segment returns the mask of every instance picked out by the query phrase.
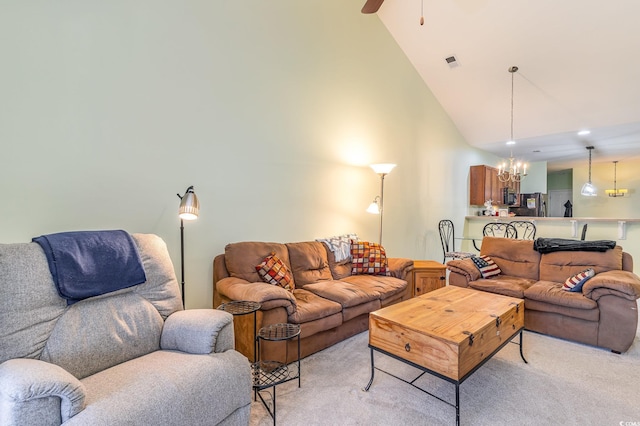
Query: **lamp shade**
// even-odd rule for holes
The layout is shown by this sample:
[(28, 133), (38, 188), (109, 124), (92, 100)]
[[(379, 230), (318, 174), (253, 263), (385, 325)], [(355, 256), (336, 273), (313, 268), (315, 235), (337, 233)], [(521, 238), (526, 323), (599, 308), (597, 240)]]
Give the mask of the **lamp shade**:
[(387, 174), (391, 172), (396, 166), (396, 164), (388, 163), (379, 163), (377, 164), (371, 164), (370, 166), (374, 171), (375, 173), (380, 174)]
[(593, 184), (589, 182), (588, 182), (583, 185), (583, 186), (581, 190), (581, 195), (586, 196), (597, 196), (597, 190)]
[(199, 202), (197, 197), (193, 189), (193, 185), (186, 190), (185, 194), (181, 198), (181, 202), (179, 208), (179, 217), (184, 220), (194, 220), (198, 218), (199, 212)]
[(366, 210), (366, 212), (373, 214), (380, 214), (380, 208), (379, 201), (379, 197), (376, 197), (369, 206)]

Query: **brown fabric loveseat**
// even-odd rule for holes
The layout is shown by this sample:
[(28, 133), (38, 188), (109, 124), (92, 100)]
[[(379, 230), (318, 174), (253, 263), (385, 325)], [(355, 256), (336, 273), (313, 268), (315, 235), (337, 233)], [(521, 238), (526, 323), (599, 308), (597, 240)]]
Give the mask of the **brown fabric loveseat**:
[[(235, 300), (255, 301), (261, 303), (261, 308), (257, 313), (257, 329), (271, 324), (282, 323), (295, 323), (301, 326), (300, 342), (302, 358), (356, 334), (368, 329), (368, 313), (411, 297), (411, 287), (407, 281), (414, 263), (411, 259), (388, 258), (391, 276), (375, 275), (351, 275), (352, 263), (348, 260), (336, 263), (334, 254), (324, 243), (312, 241), (291, 243), (255, 242), (241, 242), (229, 244), (225, 247), (225, 253), (215, 257), (213, 278), (214, 294), (214, 307)], [(293, 291), (264, 282), (254, 268), (270, 253), (275, 253), (293, 274), (294, 287)], [(234, 318), (236, 349), (254, 361), (254, 324), (252, 315), (241, 315)], [(292, 362), (297, 356), (297, 341), (287, 341), (288, 347), (282, 342), (261, 345), (261, 359)]]
[[(624, 352), (633, 344), (638, 324), (637, 300), (640, 296), (640, 278), (634, 274), (632, 257), (618, 246), (605, 252), (563, 251), (541, 254), (533, 249), (533, 241), (502, 238), (484, 237), (480, 254), (489, 256), (501, 270), (501, 274), (487, 279), (481, 278), (480, 272), (470, 259), (450, 261), (447, 266), (450, 272), (449, 284), (521, 298), (525, 300), (525, 329), (608, 349), (619, 353)], [(596, 274), (583, 285), (582, 292), (572, 292), (561, 289), (565, 280), (587, 268), (593, 268)]]

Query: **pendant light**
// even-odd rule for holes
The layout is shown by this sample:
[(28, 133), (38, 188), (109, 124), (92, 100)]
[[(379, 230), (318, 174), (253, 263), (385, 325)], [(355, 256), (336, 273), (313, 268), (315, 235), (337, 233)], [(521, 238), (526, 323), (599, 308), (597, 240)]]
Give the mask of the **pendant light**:
[[(511, 148), (508, 167), (506, 163), (501, 163), (498, 167), (498, 175), (499, 181), (505, 183), (510, 181), (515, 182), (520, 182), (527, 174), (526, 170), (528, 165), (514, 159), (512, 148)], [(508, 70), (511, 75), (511, 122), (510, 133), (511, 139), (506, 143), (512, 147), (515, 144), (513, 133), (513, 124), (514, 110), (513, 106), (514, 92), (514, 74), (520, 69), (516, 66), (512, 66)]]
[(593, 146), (589, 146), (585, 148), (589, 151), (589, 161), (588, 178), (588, 182), (584, 184), (581, 190), (581, 195), (586, 196), (597, 196), (597, 191), (596, 187), (592, 184), (591, 179), (591, 170), (592, 154)]
[(605, 190), (605, 193), (610, 197), (624, 197), (626, 193), (627, 195), (628, 190), (626, 189), (618, 189), (617, 186), (617, 165), (618, 161), (613, 161), (614, 165), (614, 188), (612, 191), (611, 189)]

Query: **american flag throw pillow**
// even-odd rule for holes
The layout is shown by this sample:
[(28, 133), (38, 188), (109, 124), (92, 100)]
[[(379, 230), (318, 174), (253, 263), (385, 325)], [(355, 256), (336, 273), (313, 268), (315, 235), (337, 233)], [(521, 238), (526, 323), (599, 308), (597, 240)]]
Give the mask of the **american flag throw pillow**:
[(563, 285), (562, 289), (567, 291), (576, 292), (581, 292), (583, 286), (586, 281), (595, 275), (594, 269), (588, 268), (568, 278)]
[(480, 255), (471, 258), (474, 263), (480, 272), (483, 278), (487, 278), (498, 275), (502, 272), (494, 261), (488, 256), (484, 255)]

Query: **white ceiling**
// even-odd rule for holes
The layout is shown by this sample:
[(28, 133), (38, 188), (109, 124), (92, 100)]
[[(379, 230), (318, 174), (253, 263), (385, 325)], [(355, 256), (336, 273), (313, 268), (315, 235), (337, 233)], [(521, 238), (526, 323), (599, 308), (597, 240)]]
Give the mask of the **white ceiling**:
[[(587, 146), (594, 146), (593, 163), (640, 158), (640, 0), (424, 0), (424, 25), (420, 26), (421, 0), (385, 0), (377, 14), (469, 143), (502, 157), (508, 157), (511, 149), (504, 144), (510, 139), (511, 77), (508, 68), (515, 65), (520, 69), (514, 76), (514, 156), (529, 161), (546, 161), (550, 171), (586, 165), (588, 158)], [(451, 68), (444, 59), (454, 55), (459, 65)], [(588, 136), (577, 136), (576, 132), (582, 129), (592, 130)]]

